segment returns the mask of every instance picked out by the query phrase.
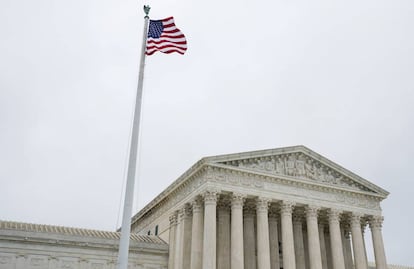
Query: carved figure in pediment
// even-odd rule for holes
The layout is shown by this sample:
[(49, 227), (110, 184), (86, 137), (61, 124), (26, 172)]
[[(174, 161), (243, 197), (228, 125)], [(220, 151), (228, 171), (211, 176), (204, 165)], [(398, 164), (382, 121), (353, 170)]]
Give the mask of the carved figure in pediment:
[(302, 177), (306, 175), (305, 166), (305, 161), (303, 159), (299, 158), (296, 161), (296, 176), (298, 176)]
[(317, 181), (322, 181), (323, 179), (323, 169), (315, 164), (313, 164), (314, 170), (314, 179)]
[(325, 182), (334, 184), (338, 184), (338, 183), (335, 178), (332, 174), (331, 170), (330, 172), (329, 170), (324, 176), (324, 180)]
[(284, 174), (285, 173), (285, 169), (284, 160), (280, 157), (278, 157), (276, 163), (276, 173), (280, 174)]
[(311, 179), (315, 179), (315, 171), (314, 166), (311, 160), (308, 159), (306, 163), (305, 161), (305, 173), (306, 177)]
[(266, 161), (265, 164), (265, 170), (268, 171), (274, 171), (275, 169), (275, 165), (273, 161)]
[(295, 158), (291, 155), (290, 155), (287, 160), (286, 163), (286, 174), (290, 176), (294, 176), (295, 174)]

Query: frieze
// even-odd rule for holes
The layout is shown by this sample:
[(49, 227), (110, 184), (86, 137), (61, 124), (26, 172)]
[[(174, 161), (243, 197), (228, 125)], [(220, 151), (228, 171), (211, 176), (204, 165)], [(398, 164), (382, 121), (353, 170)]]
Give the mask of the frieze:
[(371, 192), (371, 190), (336, 171), (330, 168), (318, 161), (302, 153), (292, 153), (275, 156), (255, 158), (233, 161), (223, 162), (223, 164), (250, 170), (264, 172), (276, 175), (280, 175), (298, 178), (300, 179), (311, 180), (326, 184), (344, 187)]
[[(184, 199), (188, 197), (203, 184), (210, 182), (229, 185), (236, 187), (243, 187), (274, 192), (285, 195), (303, 197), (307, 199), (312, 199), (324, 202), (337, 203), (363, 209), (376, 210), (380, 210), (379, 201), (378, 199), (361, 194), (352, 194), (345, 191), (334, 191), (327, 187), (303, 183), (293, 183), (297, 185), (291, 185), (284, 179), (276, 178), (268, 176), (249, 174), (248, 172), (230, 171), (224, 168), (210, 166), (202, 172), (190, 178), (186, 182), (153, 208), (147, 213), (140, 217), (135, 224), (134, 231), (139, 232)], [(270, 164), (261, 164), (264, 162), (271, 162), (273, 159), (264, 160), (263, 158), (256, 162), (256, 167), (276, 171), (289, 171), (284, 174), (287, 174), (298, 177), (313, 174), (308, 171), (306, 175), (306, 164), (311, 164), (316, 166), (318, 162), (308, 157), (307, 161), (301, 162), (295, 162), (305, 155), (293, 154), (291, 158), (286, 163), (289, 170), (281, 170), (281, 167), (286, 167), (279, 163), (279, 169), (276, 162), (273, 166)], [(331, 182), (337, 181), (331, 177), (342, 179), (337, 182), (347, 182), (345, 177), (336, 172), (325, 167), (320, 166), (327, 174), (327, 178), (332, 178)], [(225, 163), (235, 166), (239, 165), (253, 167), (255, 162), (240, 161)], [(305, 172), (301, 171), (304, 166)], [(295, 155), (299, 159), (294, 159)], [(297, 166), (299, 170), (295, 172)], [(359, 189), (353, 185), (355, 189)]]
[[(236, 182), (249, 182), (247, 187), (272, 191), (278, 193), (310, 198), (316, 200), (333, 202), (373, 210), (380, 210), (379, 201), (369, 197), (362, 195), (343, 193), (345, 192), (329, 192), (329, 189), (321, 187), (302, 184), (302, 186), (292, 186), (285, 184), (276, 184), (278, 183), (276, 179), (268, 177), (249, 175), (241, 173), (231, 173), (223, 169), (216, 168), (209, 172), (208, 177), (209, 181), (215, 181), (219, 183), (225, 183), (238, 186), (242, 184), (233, 184)], [(236, 177), (238, 181), (235, 180)]]

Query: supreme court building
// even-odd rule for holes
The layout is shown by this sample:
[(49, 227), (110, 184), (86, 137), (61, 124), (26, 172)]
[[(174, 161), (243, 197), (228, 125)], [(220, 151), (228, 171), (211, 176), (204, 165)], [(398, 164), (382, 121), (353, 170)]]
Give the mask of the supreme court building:
[[(387, 265), (381, 230), (383, 219), (380, 203), (390, 193), (303, 146), (290, 147), (203, 158), (189, 169), (133, 217), (129, 268), (134, 269), (325, 269), (409, 268)], [(93, 269), (115, 269), (119, 233), (42, 225), (7, 222), (0, 222), (0, 269), (36, 269), (40, 268)], [(364, 236), (367, 232), (372, 234), (375, 261), (368, 264)]]
[(218, 156), (205, 158), (199, 161), (137, 214), (133, 218), (132, 231), (140, 234), (157, 235), (169, 244), (168, 269), (175, 269), (352, 269), (367, 269), (368, 265), (364, 237), (365, 232), (372, 232), (376, 269), (387, 269), (387, 264), (381, 230), (383, 220), (380, 203), (389, 193), (378, 186), (356, 175), (322, 156), (303, 146), (283, 148)]

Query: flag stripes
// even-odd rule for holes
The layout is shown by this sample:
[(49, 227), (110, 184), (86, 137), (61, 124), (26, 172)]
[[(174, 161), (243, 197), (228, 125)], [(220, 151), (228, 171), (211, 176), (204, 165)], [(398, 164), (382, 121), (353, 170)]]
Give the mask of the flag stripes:
[(175, 52), (182, 54), (184, 54), (187, 49), (187, 43), (186, 39), (184, 35), (175, 25), (173, 16), (162, 20), (150, 20), (146, 48), (146, 55), (151, 55), (158, 51), (169, 54)]

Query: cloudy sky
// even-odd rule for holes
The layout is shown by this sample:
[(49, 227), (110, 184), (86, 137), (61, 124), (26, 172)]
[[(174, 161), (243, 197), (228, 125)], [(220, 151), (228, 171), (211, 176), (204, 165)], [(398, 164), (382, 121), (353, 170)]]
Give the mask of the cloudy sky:
[[(228, 1), (153, 0), (146, 2), (152, 6), (151, 18), (158, 19), (173, 15), (179, 28), (186, 34), (189, 48), (185, 56), (157, 54), (147, 58), (138, 185), (134, 213), (142, 207), (200, 158), (205, 156), (281, 147), (302, 144), (308, 147), (389, 191), (391, 196), (382, 203), (385, 219), (383, 233), (389, 263), (413, 265), (412, 250), (414, 217), (411, 200), (414, 194), (412, 171), (414, 124), (414, 2), (410, 0), (320, 1), (288, 0)], [(110, 230), (119, 226), (120, 208), (137, 77), (143, 22), (142, 1), (86, 0), (57, 1), (49, 0), (1, 0), (0, 8), (0, 219), (27, 222)], [(368, 231), (367, 244), (369, 257), (374, 260)]]

